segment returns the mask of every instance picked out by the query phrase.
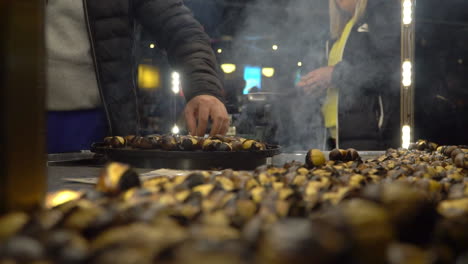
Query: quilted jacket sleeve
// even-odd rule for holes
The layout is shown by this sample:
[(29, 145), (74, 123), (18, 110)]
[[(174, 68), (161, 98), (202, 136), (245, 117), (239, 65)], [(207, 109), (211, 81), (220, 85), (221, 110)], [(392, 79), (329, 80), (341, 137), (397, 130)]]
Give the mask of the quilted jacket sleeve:
[(133, 0), (133, 11), (137, 21), (142, 24), (144, 28), (153, 33), (160, 48), (166, 50), (171, 66), (181, 72), (183, 78), (185, 99), (188, 101), (199, 95), (212, 95), (221, 99), (222, 82), (220, 80), (216, 58), (210, 44), (209, 36), (205, 33), (202, 26), (193, 16), (190, 10), (184, 5), (182, 0)]

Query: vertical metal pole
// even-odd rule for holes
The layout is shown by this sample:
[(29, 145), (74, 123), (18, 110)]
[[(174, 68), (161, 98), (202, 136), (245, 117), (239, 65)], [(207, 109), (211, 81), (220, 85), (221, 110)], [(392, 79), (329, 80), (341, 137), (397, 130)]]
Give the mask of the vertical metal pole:
[(415, 14), (416, 0), (401, 0), (402, 8), (401, 39), (401, 69), (402, 73), (401, 90), (401, 116), (402, 138), (402, 145), (405, 149), (413, 139), (414, 131), (414, 100), (415, 74), (414, 70), (415, 46)]
[(45, 118), (44, 47), (44, 16), (45, 0), (0, 0), (0, 140), (0, 214), (12, 210), (28, 210), (37, 208), (41, 206), (46, 190), (46, 176), (45, 127)]

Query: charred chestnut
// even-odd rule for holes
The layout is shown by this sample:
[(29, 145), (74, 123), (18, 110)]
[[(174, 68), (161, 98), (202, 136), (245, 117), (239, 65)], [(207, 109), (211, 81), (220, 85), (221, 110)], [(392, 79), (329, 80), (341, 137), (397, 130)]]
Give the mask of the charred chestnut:
[(181, 150), (194, 150), (198, 148), (199, 146), (199, 142), (197, 138), (192, 136), (182, 136), (180, 139), (180, 146)]
[(152, 143), (148, 138), (139, 136), (137, 137), (135, 137), (132, 142), (132, 146), (136, 148), (145, 149), (151, 149), (153, 148), (153, 144)]
[(360, 159), (360, 155), (359, 154), (355, 149), (351, 148), (346, 150), (346, 154), (344, 158), (345, 161), (356, 161)]
[(233, 151), (241, 151), (243, 149), (242, 146), (242, 142), (240, 141), (234, 140), (236, 141), (232, 141), (231, 144)]
[(334, 150), (330, 151), (329, 155), (329, 159), (333, 161), (342, 161), (344, 157), (342, 156), (342, 152), (338, 149), (332, 149)]
[(233, 148), (231, 144), (224, 142), (222, 142), (217, 144), (216, 149), (218, 151), (227, 151), (229, 152), (233, 150)]
[(162, 136), (160, 135), (150, 135), (146, 136), (147, 140), (152, 144), (152, 148), (157, 149), (155, 148), (160, 148), (161, 146), (161, 142)]
[(161, 145), (162, 149), (167, 150), (176, 150), (178, 147), (177, 141), (175, 137), (173, 136), (165, 135), (167, 136), (163, 136), (161, 140)]

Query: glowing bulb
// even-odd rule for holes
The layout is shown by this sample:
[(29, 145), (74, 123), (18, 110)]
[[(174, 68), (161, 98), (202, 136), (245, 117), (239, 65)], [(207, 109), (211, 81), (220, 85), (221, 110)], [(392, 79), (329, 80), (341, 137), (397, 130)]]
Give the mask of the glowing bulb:
[(179, 134), (180, 132), (180, 130), (177, 125), (174, 125), (174, 126), (171, 131), (173, 134)]
[(229, 74), (233, 73), (236, 69), (236, 65), (234, 64), (222, 64), (221, 67), (224, 73)]
[(180, 74), (177, 72), (173, 72), (171, 76), (172, 78), (172, 90), (174, 94), (178, 94), (180, 91), (180, 83), (181, 85), (180, 78)]
[(262, 74), (266, 77), (270, 78), (274, 76), (275, 72), (275, 69), (273, 68), (263, 68), (262, 70)]
[(148, 46), (152, 49), (156, 48), (155, 47), (155, 44), (152, 43)]
[(407, 60), (402, 65), (402, 84), (406, 87), (407, 87), (411, 86), (412, 82), (412, 64), (411, 62)]
[(412, 0), (405, 0), (403, 4), (403, 15), (402, 20), (403, 18), (403, 23), (404, 25), (408, 25), (412, 23), (413, 19), (412, 16), (413, 16), (413, 12), (412, 8), (413, 8)]
[(272, 46), (272, 49), (276, 51), (277, 49), (278, 51), (279, 46), (278, 48), (278, 44), (277, 46), (276, 44)]
[(408, 125), (406, 125), (402, 127), (402, 148), (408, 149), (411, 141), (411, 127)]
[(217, 49), (217, 53), (220, 54), (224, 51), (221, 49)]
[(302, 62), (298, 61), (300, 62), (297, 63), (298, 67), (302, 67), (303, 63), (302, 65)]

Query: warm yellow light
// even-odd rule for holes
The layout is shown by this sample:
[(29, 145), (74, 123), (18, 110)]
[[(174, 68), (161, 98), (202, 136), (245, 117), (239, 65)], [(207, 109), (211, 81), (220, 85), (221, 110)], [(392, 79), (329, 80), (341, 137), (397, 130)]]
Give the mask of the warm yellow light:
[(278, 48), (278, 44), (277, 46), (276, 44), (272, 46), (272, 49), (276, 51), (277, 49), (278, 51), (279, 46)]
[(407, 149), (408, 149), (411, 142), (411, 127), (408, 125), (406, 125), (402, 127), (402, 148)]
[(224, 73), (229, 74), (234, 73), (232, 72), (236, 71), (236, 65), (234, 64), (222, 64), (221, 67)]
[(139, 88), (144, 89), (156, 89), (160, 87), (160, 73), (158, 68), (152, 65), (140, 64), (138, 67), (138, 84)]
[(220, 54), (224, 51), (221, 49), (217, 49), (217, 53)]
[(302, 67), (302, 65), (303, 65), (301, 61), (299, 61), (297, 65), (299, 66), (297, 67)]
[(413, 7), (412, 0), (405, 0), (403, 3), (403, 14), (402, 18), (404, 26), (405, 25), (409, 25), (412, 23), (413, 19)]
[(155, 44), (151, 43), (149, 47), (152, 49), (156, 48), (155, 47)]
[(407, 60), (402, 65), (402, 82), (403, 86), (408, 87), (412, 85), (412, 64), (411, 62)]
[(269, 68), (263, 68), (262, 70), (262, 74), (266, 77), (270, 78), (274, 76), (275, 72), (275, 69), (273, 68), (267, 67)]
[(68, 202), (71, 201), (75, 200), (81, 197), (82, 193), (80, 192), (69, 190), (63, 190), (61, 191), (57, 191), (59, 192), (49, 194), (46, 199), (46, 207), (48, 208), (52, 208)]

